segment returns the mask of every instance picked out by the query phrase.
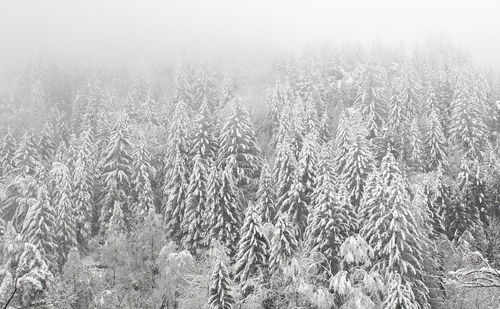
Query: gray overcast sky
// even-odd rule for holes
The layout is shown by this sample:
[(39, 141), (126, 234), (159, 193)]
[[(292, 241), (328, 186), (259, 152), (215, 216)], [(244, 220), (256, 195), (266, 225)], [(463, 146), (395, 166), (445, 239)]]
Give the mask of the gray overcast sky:
[(34, 51), (68, 61), (81, 60), (123, 61), (145, 57), (165, 57), (171, 52), (188, 47), (240, 53), (292, 48), (305, 44), (331, 40), (338, 43), (347, 40), (369, 45), (374, 39), (389, 44), (403, 44), (410, 46), (423, 41), (427, 35), (447, 35), (456, 46), (469, 49), (475, 62), (485, 68), (500, 70), (500, 1), (494, 0), (340, 0), (336, 1), (260, 0), (247, 1), (227, 0), (185, 1), (161, 0), (48, 0), (42, 1), (0, 0), (0, 65), (21, 62)]

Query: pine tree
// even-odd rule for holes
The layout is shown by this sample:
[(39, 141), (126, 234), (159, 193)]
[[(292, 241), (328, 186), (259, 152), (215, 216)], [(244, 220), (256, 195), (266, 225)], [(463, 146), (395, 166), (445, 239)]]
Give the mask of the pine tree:
[(238, 248), (235, 266), (235, 275), (234, 280), (242, 285), (243, 287), (244, 294), (250, 293), (252, 288), (247, 282), (249, 279), (254, 278), (261, 280), (266, 276), (267, 272), (269, 256), (269, 243), (265, 235), (262, 230), (260, 215), (257, 208), (253, 205), (247, 206), (244, 223), (240, 231), (241, 237), (238, 244)]
[(236, 248), (239, 237), (239, 230), (241, 222), (240, 214), (242, 210), (241, 203), (241, 198), (233, 176), (233, 171), (236, 163), (234, 159), (229, 161), (221, 176), (220, 186), (219, 186), (217, 202), (211, 205), (210, 214), (211, 221), (210, 222), (209, 233), (211, 237), (217, 239), (228, 248), (231, 253), (236, 252)]
[(407, 62), (400, 66), (401, 69), (399, 77), (397, 79), (397, 84), (400, 93), (401, 99), (407, 111), (408, 115), (408, 119), (413, 119), (416, 115), (421, 114), (422, 109), (423, 105), (421, 96), (422, 88), (421, 82), (416, 73), (415, 69), (411, 63)]
[(29, 130), (24, 134), (22, 139), (19, 144), (19, 145), (14, 154), (13, 161), (15, 166), (14, 171), (15, 175), (28, 176), (35, 176), (40, 169), (41, 165), (40, 160), (40, 155), (37, 149), (37, 145), (35, 142), (33, 131)]
[(378, 136), (380, 132), (380, 128), (384, 122), (386, 117), (387, 102), (386, 93), (383, 77), (381, 70), (377, 65), (368, 65), (361, 69), (358, 85), (358, 93), (355, 101), (354, 106), (363, 117), (366, 122), (370, 137)]
[(151, 177), (154, 172), (150, 162), (151, 161), (149, 152), (146, 148), (144, 144), (140, 143), (133, 152), (133, 165), (131, 179), (134, 185), (133, 190), (133, 195), (135, 199), (135, 203), (132, 211), (134, 215), (134, 218), (140, 221), (149, 213), (149, 210), (155, 207), (154, 202), (154, 198), (151, 183)]
[(182, 246), (194, 254), (198, 252), (199, 249), (203, 248), (203, 241), (206, 236), (204, 232), (204, 217), (208, 210), (209, 210), (207, 202), (208, 186), (208, 164), (199, 153), (193, 159), (194, 163), (186, 194), (186, 205), (183, 216), (183, 220), (181, 224), (182, 236)]
[(121, 117), (113, 127), (103, 161), (102, 172), (105, 188), (105, 193), (101, 210), (99, 222), (101, 233), (106, 233), (110, 219), (113, 214), (117, 204), (121, 207), (126, 219), (127, 214), (129, 210), (130, 192), (130, 180), (131, 174), (132, 158), (129, 153), (131, 146), (129, 140), (129, 131), (127, 125), (127, 118)]
[(255, 133), (247, 112), (242, 109), (239, 100), (233, 101), (231, 111), (220, 133), (219, 140), (220, 146), (218, 156), (219, 163), (222, 171), (227, 165), (229, 160), (235, 159), (235, 163), (233, 174), (236, 181), (236, 185), (240, 188), (246, 187), (247, 190), (254, 191), (259, 177), (262, 160), (260, 156), (260, 147), (257, 145)]
[(43, 185), (40, 185), (38, 189), (37, 198), (29, 200), (29, 208), (25, 219), (23, 223), (23, 227), (21, 233), (24, 241), (34, 246), (45, 260), (47, 265), (52, 269), (55, 270), (55, 261), (57, 260), (56, 253), (57, 246), (56, 231), (56, 219), (55, 212), (51, 204), (47, 188)]
[(16, 274), (19, 283), (21, 283), (24, 287), (21, 303), (29, 303), (38, 296), (43, 293), (54, 279), (54, 274), (51, 272), (48, 259), (41, 254), (37, 247), (27, 242), (24, 245), (24, 249), (19, 259), (19, 263), (16, 270)]
[(234, 298), (231, 294), (231, 290), (230, 287), (231, 283), (229, 275), (222, 261), (219, 261), (215, 270), (212, 276), (209, 288), (209, 294), (208, 305), (210, 309), (231, 309), (235, 302)]
[(271, 272), (276, 273), (281, 272), (288, 262), (288, 259), (294, 254), (298, 247), (298, 243), (293, 231), (292, 227), (290, 225), (288, 218), (285, 214), (278, 214), (271, 243), (271, 250), (269, 262), (269, 265)]
[(422, 135), (419, 124), (417, 118), (414, 118), (411, 122), (407, 130), (406, 137), (405, 153), (404, 155), (407, 166), (409, 167), (411, 171), (422, 172), (424, 167), (422, 162), (423, 152), (424, 145)]
[(56, 224), (57, 236), (60, 252), (60, 265), (63, 265), (67, 254), (72, 247), (78, 246), (77, 237), (77, 215), (72, 198), (72, 194), (73, 192), (71, 175), (68, 168), (63, 163), (55, 162), (54, 163), (49, 175), (49, 189), (52, 204), (55, 210), (56, 218)]
[(380, 168), (371, 174), (367, 183), (367, 189), (361, 203), (361, 234), (375, 250), (375, 259), (374, 270), (378, 271), (388, 279), (392, 271), (401, 274), (403, 284), (409, 284), (420, 305), (427, 303), (427, 289), (423, 282), (423, 255), (426, 248), (425, 237), (415, 217), (415, 213), (411, 206), (411, 198), (406, 181), (390, 150), (382, 161)]
[(13, 136), (11, 134), (9, 129), (7, 133), (3, 138), (0, 150), (0, 176), (7, 177), (14, 168), (14, 162), (13, 160), (16, 149), (16, 142)]
[(308, 210), (308, 206), (306, 200), (306, 193), (305, 188), (300, 179), (296, 175), (290, 190), (285, 193), (283, 201), (280, 205), (279, 212), (287, 214), (294, 229), (295, 236), (299, 240), (303, 240), (304, 232), (307, 225)]
[(258, 211), (261, 215), (261, 219), (262, 223), (272, 223), (275, 221), (276, 211), (275, 206), (276, 200), (274, 184), (272, 178), (268, 164), (264, 163), (262, 170), (260, 179), (259, 184), (259, 188), (257, 192), (256, 199), (256, 204)]
[(389, 114), (387, 123), (387, 127), (390, 129), (393, 134), (401, 134), (409, 122), (409, 113), (406, 106), (403, 101), (401, 97), (402, 95), (398, 89), (398, 87), (393, 87), (391, 97), (389, 101)]

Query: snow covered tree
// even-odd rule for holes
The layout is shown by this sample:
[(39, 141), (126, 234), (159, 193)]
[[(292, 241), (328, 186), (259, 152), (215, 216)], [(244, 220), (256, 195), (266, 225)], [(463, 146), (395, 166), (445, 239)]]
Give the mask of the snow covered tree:
[(56, 223), (57, 237), (60, 250), (60, 265), (63, 265), (67, 254), (72, 247), (78, 246), (77, 237), (77, 215), (72, 198), (73, 189), (71, 175), (68, 168), (62, 163), (54, 162), (49, 177), (49, 189), (52, 204), (55, 210), (56, 218)]
[(227, 270), (225, 266), (221, 260), (217, 266), (214, 272), (210, 281), (208, 305), (210, 309), (231, 309), (235, 303), (231, 290), (231, 281)]
[(262, 230), (260, 215), (257, 208), (253, 205), (247, 206), (244, 223), (240, 231), (241, 237), (238, 244), (238, 248), (235, 265), (235, 273), (234, 280), (242, 286), (244, 295), (247, 295), (251, 293), (253, 289), (250, 278), (257, 278), (257, 280), (263, 280), (267, 273), (269, 254), (269, 243), (265, 235)]
[(422, 134), (420, 128), (419, 121), (414, 117), (407, 129), (405, 140), (404, 157), (407, 165), (411, 171), (418, 172), (422, 172), (424, 167), (422, 160), (424, 147)]
[(167, 231), (170, 236), (180, 238), (180, 226), (184, 212), (185, 204), (185, 198), (188, 182), (189, 143), (187, 139), (189, 119), (188, 108), (185, 101), (181, 98), (176, 103), (173, 118), (170, 128), (168, 138), (167, 152), (165, 160), (166, 170), (164, 179), (163, 194), (163, 201), (162, 210), (167, 227)]
[(57, 261), (56, 251), (58, 242), (56, 238), (57, 233), (56, 226), (56, 214), (50, 202), (49, 194), (47, 189), (44, 185), (40, 185), (37, 193), (37, 197), (29, 200), (29, 208), (25, 219), (23, 223), (23, 227), (21, 233), (24, 241), (34, 246), (45, 261), (45, 263), (53, 272), (56, 268), (55, 260)]
[(76, 215), (78, 236), (78, 240), (80, 244), (85, 244), (92, 232), (92, 226), (95, 208), (95, 199), (94, 190), (97, 159), (97, 146), (94, 141), (91, 129), (86, 129), (81, 133), (80, 140), (81, 145), (75, 160), (73, 174), (73, 198)]
[(310, 203), (312, 193), (315, 187), (318, 160), (317, 156), (319, 151), (318, 140), (318, 132), (314, 130), (309, 132), (304, 139), (303, 146), (299, 155), (297, 172), (298, 174), (299, 180), (302, 184), (304, 188), (304, 198), (307, 205), (311, 204)]
[(347, 192), (343, 186), (335, 183), (332, 174), (332, 170), (330, 166), (328, 154), (324, 151), (320, 160), (320, 167), (318, 175), (318, 186), (313, 193), (305, 236), (306, 247), (312, 252), (316, 252), (320, 253), (332, 264), (340, 246), (351, 232), (350, 206)]
[(113, 127), (103, 160), (102, 173), (106, 191), (104, 197), (99, 220), (100, 232), (105, 233), (108, 228), (108, 224), (118, 204), (121, 207), (126, 220), (129, 209), (131, 186), (130, 182), (132, 162), (132, 158), (129, 153), (131, 146), (129, 140), (129, 131), (127, 125), (127, 118), (122, 116)]
[(290, 190), (285, 193), (283, 201), (280, 205), (279, 212), (287, 214), (294, 229), (295, 236), (299, 240), (303, 240), (305, 229), (307, 225), (308, 210), (308, 206), (306, 200), (306, 192), (304, 186), (296, 174), (291, 187)]
[(262, 168), (261, 175), (259, 183), (259, 188), (256, 195), (256, 206), (258, 209), (258, 213), (260, 213), (262, 223), (272, 223), (275, 221), (276, 211), (275, 204), (276, 202), (275, 189), (274, 185), (268, 164), (265, 162)]
[(287, 195), (291, 188), (295, 177), (295, 173), (297, 164), (295, 156), (292, 150), (291, 140), (290, 136), (285, 136), (279, 143), (276, 150), (275, 161), (273, 169), (273, 177), (276, 183), (275, 187), (276, 189), (276, 211), (279, 212), (282, 207)]
[(28, 130), (23, 136), (14, 154), (13, 161), (15, 166), (14, 171), (16, 175), (28, 176), (35, 176), (39, 171), (41, 166), (40, 155), (37, 149), (38, 147), (35, 141), (34, 135), (32, 130)]
[(206, 102), (201, 105), (199, 112), (194, 121), (194, 131), (192, 134), (192, 142), (191, 155), (200, 154), (204, 160), (216, 160), (218, 151), (217, 131), (217, 120), (211, 112), (207, 103)]
[(489, 143), (489, 134), (485, 124), (484, 111), (482, 108), (481, 98), (472, 93), (465, 81), (461, 81), (456, 87), (451, 104), (451, 115), (449, 132), (450, 134), (449, 139), (453, 151), (461, 153), (470, 160), (481, 160)]
[(397, 80), (397, 86), (400, 93), (400, 97), (407, 111), (408, 115), (408, 119), (413, 119), (416, 115), (421, 114), (423, 105), (421, 91), (422, 93), (422, 87), (421, 82), (412, 63), (407, 62), (400, 66), (400, 70), (399, 75), (396, 80)]
[(206, 245), (203, 241), (206, 236), (204, 228), (205, 216), (209, 208), (207, 196), (208, 192), (208, 164), (201, 154), (196, 154), (193, 159), (194, 162), (187, 189), (186, 196), (186, 204), (181, 224), (182, 236), (182, 246), (194, 255), (198, 253), (199, 249)]
[[(430, 112), (427, 124), (427, 127), (424, 133), (424, 161), (427, 167), (427, 170), (434, 170), (440, 166), (446, 166), (448, 162), (447, 161), (447, 156), (446, 152), (447, 142), (441, 124), (442, 120), (440, 116), (439, 110), (436, 108), (432, 108)], [(434, 94), (431, 94), (428, 100), (430, 101), (435, 100), (432, 98)], [(428, 103), (429, 105), (432, 103)]]
[[(345, 163), (339, 175), (343, 181), (350, 195), (352, 204), (355, 209), (357, 209), (361, 200), (367, 175), (373, 169), (374, 161), (371, 148), (366, 137), (368, 133), (362, 122), (357, 124), (350, 122), (353, 126), (350, 133), (347, 138), (349, 144), (349, 148), (345, 159)], [(342, 165), (337, 163), (336, 166), (340, 166)], [(336, 155), (335, 159), (339, 159)]]
[(56, 142), (53, 135), (53, 128), (50, 123), (46, 123), (44, 127), (40, 137), (37, 144), (40, 156), (41, 162), (46, 169), (50, 169), (50, 167), (54, 159), (56, 148)]
[(13, 160), (16, 149), (16, 142), (13, 136), (11, 134), (9, 129), (7, 133), (3, 138), (0, 150), (0, 176), (4, 177), (8, 176), (10, 172), (14, 169), (14, 162)]
[(241, 222), (240, 214), (242, 210), (240, 193), (236, 187), (233, 173), (236, 162), (234, 159), (229, 161), (222, 173), (220, 183), (218, 190), (218, 197), (210, 204), (209, 217), (210, 215), (209, 232), (210, 237), (218, 240), (227, 247), (231, 253), (231, 257), (236, 252), (236, 248), (239, 237), (239, 230)]
[(214, 71), (210, 69), (205, 69), (200, 72), (196, 78), (194, 82), (192, 91), (194, 100), (193, 101), (193, 108), (196, 109), (200, 108), (204, 104), (206, 104), (212, 114), (218, 110), (220, 102), (220, 92), (218, 82), (215, 77)]
[(355, 101), (354, 106), (363, 117), (367, 124), (367, 127), (370, 137), (378, 136), (380, 132), (380, 128), (384, 122), (386, 117), (387, 101), (383, 74), (379, 66), (371, 64), (361, 68), (358, 83), (358, 93)]
[(271, 243), (271, 250), (269, 262), (269, 266), (272, 273), (278, 273), (282, 271), (287, 264), (290, 257), (294, 254), (298, 247), (298, 243), (294, 233), (293, 229), (290, 225), (287, 215), (283, 214), (278, 214)]
[(32, 302), (32, 300), (42, 295), (49, 285), (54, 279), (54, 275), (51, 271), (49, 265), (49, 260), (43, 256), (35, 245), (26, 242), (24, 245), (24, 250), (19, 259), (19, 263), (16, 271), (16, 275), (20, 284), (23, 288), (23, 293), (21, 297), (21, 304), (28, 304)]
[(367, 183), (367, 189), (360, 204), (361, 214), (361, 234), (375, 250), (375, 258), (376, 262), (373, 269), (379, 271), (385, 278), (390, 278), (390, 274), (396, 272), (401, 275), (403, 284), (409, 284), (416, 295), (417, 302), (422, 306), (427, 303), (427, 289), (423, 282), (423, 256), (427, 245), (425, 241), (426, 237), (422, 232), (421, 227), (416, 220), (416, 210), (412, 208), (410, 193), (404, 176), (390, 151), (389, 151), (382, 161), (380, 168), (371, 174)]
[(393, 134), (402, 134), (409, 122), (409, 116), (406, 104), (403, 101), (401, 97), (402, 96), (400, 92), (397, 87), (393, 87), (392, 90), (391, 97), (389, 101), (389, 114), (387, 122), (387, 126)]
[(381, 295), (384, 289), (383, 279), (377, 271), (370, 270), (373, 263), (374, 251), (360, 235), (357, 234), (347, 237), (340, 247), (338, 253), (340, 260), (340, 269), (335, 275), (330, 278), (329, 286), (340, 296), (342, 305), (341, 308), (349, 309), (362, 308), (377, 308), (381, 301)]
[(155, 172), (150, 162), (151, 161), (149, 152), (144, 144), (140, 143), (133, 152), (133, 163), (131, 179), (133, 185), (133, 195), (135, 198), (135, 202), (132, 211), (136, 220), (141, 221), (149, 212), (149, 210), (155, 208), (154, 201), (154, 197), (151, 184), (151, 178)]
[(239, 188), (245, 188), (246, 190), (255, 191), (261, 167), (262, 161), (260, 154), (260, 147), (257, 145), (255, 133), (247, 112), (241, 106), (239, 100), (233, 100), (230, 113), (220, 133), (219, 140), (220, 147), (218, 154), (218, 158), (221, 171), (228, 165), (229, 160), (235, 159), (235, 163), (233, 174), (235, 178), (236, 184)]
[(383, 309), (400, 309), (398, 308), (416, 309), (421, 308), (416, 300), (411, 284), (408, 282), (402, 282), (402, 277), (397, 273), (395, 273), (390, 275), (388, 291), (383, 303)]
[(464, 158), (461, 163), (458, 174), (455, 179), (452, 198), (445, 211), (445, 224), (449, 238), (458, 240), (466, 230), (477, 228), (481, 222), (481, 212), (486, 212), (487, 206), (483, 190), (483, 184), (479, 176), (479, 170), (474, 171), (474, 167), (470, 165)]

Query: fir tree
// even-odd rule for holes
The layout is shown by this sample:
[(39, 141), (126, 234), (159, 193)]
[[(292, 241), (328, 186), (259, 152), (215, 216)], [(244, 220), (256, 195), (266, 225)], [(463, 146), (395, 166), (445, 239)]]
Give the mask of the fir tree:
[(246, 283), (252, 278), (256, 278), (259, 280), (263, 280), (267, 273), (269, 254), (269, 243), (265, 235), (262, 230), (260, 216), (257, 209), (253, 204), (247, 207), (244, 223), (240, 231), (241, 237), (238, 244), (238, 248), (235, 265), (235, 275), (234, 280), (243, 286), (244, 295), (250, 293), (252, 288), (252, 287)]
[(416, 309), (421, 308), (415, 300), (415, 296), (410, 283), (408, 282), (402, 282), (402, 277), (397, 273), (395, 273), (390, 275), (389, 285), (387, 295), (384, 300), (383, 305), (383, 309), (398, 309), (402, 308), (409, 309)]
[(208, 305), (210, 309), (231, 309), (235, 302), (230, 290), (231, 281), (228, 273), (222, 261), (219, 261), (210, 281)]
[(311, 195), (315, 187), (316, 176), (317, 170), (317, 153), (319, 152), (318, 143), (318, 132), (314, 130), (307, 134), (304, 140), (304, 144), (301, 151), (299, 155), (297, 172), (298, 174), (299, 180), (302, 184), (304, 188), (305, 194), (304, 198), (307, 205), (311, 204), (310, 203)]
[(259, 184), (259, 188), (257, 192), (256, 199), (256, 204), (258, 211), (261, 215), (261, 219), (262, 223), (272, 223), (275, 221), (276, 211), (275, 207), (276, 199), (273, 182), (268, 164), (264, 163), (262, 170), (260, 179)]
[(247, 112), (242, 109), (239, 100), (234, 100), (232, 106), (231, 111), (220, 133), (219, 140), (220, 146), (218, 155), (218, 159), (222, 170), (227, 166), (229, 160), (235, 159), (235, 163), (233, 174), (236, 181), (236, 185), (240, 188), (246, 187), (252, 191), (256, 190), (257, 181), (259, 176), (262, 160), (260, 156), (260, 148), (257, 144), (254, 130), (249, 118)]
[(215, 73), (210, 69), (205, 69), (199, 73), (194, 83), (192, 91), (194, 99), (194, 103), (193, 108), (197, 109), (204, 104), (206, 104), (211, 113), (217, 112), (220, 102), (219, 86), (215, 77)]
[(285, 195), (282, 203), (280, 206), (279, 212), (287, 214), (290, 221), (294, 228), (295, 235), (298, 240), (302, 240), (305, 229), (307, 225), (308, 210), (308, 206), (306, 200), (306, 193), (305, 188), (300, 179), (296, 175), (293, 183), (289, 191)]
[(29, 131), (25, 132), (19, 144), (19, 145), (14, 154), (13, 161), (15, 166), (14, 171), (16, 175), (27, 176), (35, 176), (40, 169), (41, 165), (40, 160), (40, 155), (37, 149), (37, 144), (35, 143), (33, 131)]
[(291, 148), (291, 141), (290, 137), (285, 137), (278, 145), (276, 152), (274, 168), (273, 169), (273, 177), (276, 182), (276, 210), (277, 212), (281, 210), (283, 206), (283, 204), (287, 197), (287, 193), (291, 190), (295, 176), (296, 166), (297, 165), (295, 157)]

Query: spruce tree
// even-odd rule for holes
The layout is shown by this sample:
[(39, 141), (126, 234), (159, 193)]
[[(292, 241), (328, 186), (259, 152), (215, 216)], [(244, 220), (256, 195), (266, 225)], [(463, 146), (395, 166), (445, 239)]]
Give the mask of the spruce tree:
[(122, 116), (113, 127), (106, 151), (103, 159), (102, 172), (105, 190), (99, 221), (101, 233), (106, 233), (110, 219), (113, 214), (117, 204), (121, 206), (125, 217), (129, 211), (130, 193), (130, 180), (131, 174), (132, 158), (129, 153), (131, 146), (129, 140), (129, 132), (127, 124), (127, 118)]
[(211, 112), (207, 103), (203, 103), (200, 108), (199, 112), (194, 121), (194, 131), (192, 134), (192, 140), (191, 155), (201, 154), (202, 159), (216, 161), (218, 151), (217, 130), (217, 120)]
[(44, 127), (40, 137), (37, 144), (41, 162), (46, 169), (50, 169), (51, 164), (54, 159), (56, 148), (56, 142), (53, 135), (53, 128), (50, 123), (46, 123)]
[(133, 152), (133, 163), (131, 179), (133, 184), (133, 194), (135, 201), (132, 211), (135, 219), (140, 221), (145, 218), (149, 211), (151, 209), (155, 207), (154, 202), (154, 197), (151, 184), (151, 177), (154, 172), (150, 162), (151, 161), (149, 152), (144, 144), (140, 143)]
[(236, 252), (236, 248), (239, 237), (239, 231), (241, 220), (240, 214), (242, 210), (240, 193), (235, 184), (233, 173), (236, 164), (236, 160), (232, 158), (226, 166), (222, 173), (216, 202), (211, 205), (210, 213), (209, 213), (211, 220), (209, 230), (209, 235), (218, 240), (227, 247), (231, 253), (231, 257)]
[(3, 138), (0, 150), (0, 176), (4, 177), (4, 178), (8, 176), (10, 172), (14, 169), (14, 162), (13, 160), (16, 149), (16, 142), (13, 136), (11, 134), (9, 129), (7, 133)]
[(67, 166), (59, 162), (54, 162), (51, 170), (49, 176), (50, 181), (49, 186), (52, 204), (55, 210), (56, 218), (56, 224), (57, 236), (60, 252), (60, 265), (63, 265), (67, 254), (72, 247), (78, 246), (77, 235), (77, 215), (72, 198), (73, 191), (71, 175)]
[(262, 230), (260, 215), (257, 208), (253, 205), (247, 206), (247, 208), (243, 225), (240, 231), (241, 237), (238, 244), (238, 248), (235, 265), (235, 275), (234, 280), (242, 285), (245, 294), (251, 292), (251, 286), (246, 283), (252, 278), (256, 278), (259, 280), (263, 280), (267, 273), (269, 254), (269, 242)]
[(363, 67), (360, 71), (360, 76), (358, 82), (358, 91), (354, 106), (359, 112), (367, 123), (367, 128), (369, 133), (369, 137), (374, 137), (379, 135), (380, 129), (386, 118), (387, 108), (387, 96), (382, 72), (379, 66), (372, 64)]
[(297, 166), (296, 158), (291, 148), (291, 138), (287, 135), (278, 145), (276, 152), (274, 165), (273, 170), (273, 177), (276, 183), (276, 206), (275, 208), (278, 213), (282, 209), (284, 201), (286, 200), (288, 192), (291, 190), (293, 182), (295, 177), (295, 173)]
[(387, 294), (382, 305), (384, 309), (398, 309), (402, 308), (409, 309), (417, 309), (421, 308), (416, 300), (411, 284), (408, 282), (403, 282), (401, 277), (398, 273), (394, 273), (390, 275), (390, 276)]
[(218, 82), (216, 79), (214, 71), (210, 69), (205, 69), (200, 72), (194, 82), (192, 91), (193, 95), (194, 103), (193, 108), (196, 109), (200, 108), (205, 103), (212, 114), (219, 109), (220, 103), (220, 92)]
[(183, 216), (183, 220), (181, 223), (182, 237), (182, 246), (194, 254), (198, 253), (199, 249), (203, 248), (204, 244), (203, 241), (206, 236), (205, 234), (204, 225), (205, 218), (204, 217), (209, 209), (207, 196), (208, 192), (208, 164), (199, 153), (193, 159), (194, 163), (186, 193), (186, 205)]
[(47, 189), (44, 185), (40, 185), (37, 193), (37, 197), (29, 200), (29, 208), (25, 219), (23, 223), (23, 227), (21, 233), (24, 241), (33, 245), (43, 257), (46, 261), (46, 263), (52, 270), (56, 270), (56, 264), (53, 262), (57, 261), (56, 251), (58, 242), (56, 238), (57, 231), (56, 230), (56, 214), (50, 202), (49, 194)]
[(295, 237), (299, 240), (303, 240), (304, 232), (307, 225), (308, 209), (306, 198), (306, 191), (304, 186), (297, 175), (295, 175), (292, 186), (291, 186), (290, 190), (286, 192), (283, 198), (283, 202), (280, 204), (279, 212), (287, 214), (289, 219), (291, 223), (294, 228)]
[(94, 190), (97, 159), (97, 146), (94, 142), (91, 129), (86, 129), (81, 133), (80, 140), (81, 145), (75, 161), (73, 173), (73, 199), (77, 218), (78, 232), (78, 240), (80, 244), (85, 244), (92, 232), (92, 226), (95, 209), (95, 201)]
[(306, 247), (312, 252), (317, 252), (322, 253), (331, 263), (337, 253), (340, 246), (343, 242), (350, 234), (352, 225), (350, 215), (350, 207), (348, 195), (344, 187), (340, 184), (335, 184), (332, 173), (332, 169), (329, 162), (328, 152), (324, 150), (321, 156), (319, 173), (318, 174), (318, 185), (313, 193), (308, 220), (308, 225), (305, 232)]
[(237, 186), (242, 189), (245, 187), (246, 191), (254, 192), (256, 187), (261, 168), (262, 160), (260, 156), (260, 147), (257, 145), (255, 133), (247, 112), (241, 107), (239, 100), (234, 100), (229, 114), (223, 127), (220, 132), (219, 141), (220, 146), (218, 154), (218, 158), (221, 170), (225, 169), (231, 157), (235, 159), (235, 164), (233, 173)]
[(290, 257), (294, 254), (298, 247), (298, 243), (291, 225), (286, 214), (278, 214), (276, 220), (273, 236), (271, 242), (271, 250), (269, 262), (269, 266), (272, 273), (278, 273), (282, 271), (287, 264)]
[(312, 193), (315, 187), (318, 160), (317, 155), (319, 151), (318, 138), (318, 132), (314, 130), (309, 132), (304, 139), (304, 143), (298, 159), (298, 166), (297, 171), (299, 179), (303, 186), (305, 191), (305, 195), (304, 198), (307, 205), (311, 204), (310, 203)]
[(188, 108), (185, 101), (180, 97), (176, 102), (173, 121), (170, 127), (167, 144), (168, 147), (165, 159), (165, 172), (163, 190), (163, 199), (162, 210), (167, 227), (167, 231), (170, 236), (179, 239), (180, 235), (180, 226), (184, 212), (185, 204), (185, 198), (188, 182), (188, 164), (190, 147), (187, 138), (189, 121)]
[[(441, 124), (441, 119), (438, 108), (433, 107), (430, 112), (427, 124), (427, 128), (424, 134), (424, 145), (425, 153), (424, 157), (428, 172), (436, 169), (440, 166), (446, 166), (448, 162), (447, 161), (447, 157), (446, 150), (447, 142)], [(429, 100), (433, 100), (430, 97)]]
[(411, 206), (411, 198), (406, 179), (398, 166), (390, 150), (382, 161), (380, 168), (371, 174), (367, 183), (367, 189), (361, 203), (361, 234), (375, 250), (375, 259), (374, 270), (389, 279), (391, 273), (396, 272), (401, 275), (403, 284), (409, 284), (416, 297), (418, 303), (422, 306), (427, 303), (427, 289), (423, 282), (423, 258), (426, 247), (425, 236), (416, 220), (415, 211)]
[(276, 211), (275, 205), (276, 201), (275, 188), (272, 178), (269, 166), (267, 163), (264, 163), (262, 170), (260, 179), (259, 184), (259, 188), (257, 192), (256, 199), (256, 206), (261, 216), (262, 223), (272, 223), (275, 221)]
[(232, 295), (230, 286), (231, 282), (228, 272), (225, 266), (222, 261), (219, 261), (212, 276), (210, 281), (208, 305), (210, 309), (231, 309), (235, 303), (235, 301)]

